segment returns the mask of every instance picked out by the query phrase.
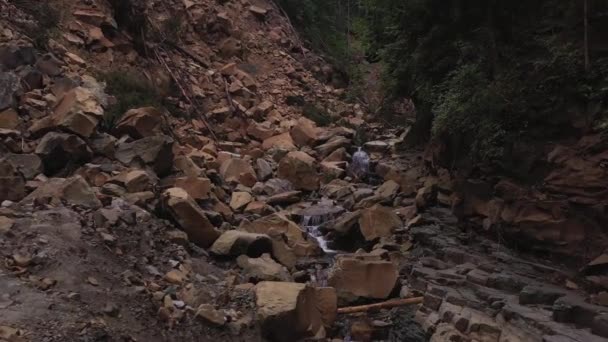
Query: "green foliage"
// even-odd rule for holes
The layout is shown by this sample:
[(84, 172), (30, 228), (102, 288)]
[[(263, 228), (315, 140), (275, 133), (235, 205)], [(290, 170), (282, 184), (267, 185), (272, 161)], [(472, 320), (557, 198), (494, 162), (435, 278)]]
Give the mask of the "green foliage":
[(331, 118), (327, 112), (315, 105), (308, 103), (306, 103), (303, 107), (302, 111), (304, 116), (309, 119), (315, 122), (319, 126), (327, 126), (334, 122), (333, 118)]
[(582, 30), (582, 7), (581, 3), (552, 0), (526, 1), (473, 0), (469, 1), (447, 0), (364, 0), (363, 5), (367, 27), (365, 47), (368, 55), (381, 61), (385, 67), (384, 82), (389, 100), (411, 97), (416, 105), (418, 121), (430, 123), (419, 127), (429, 130), (432, 136), (449, 141), (458, 141), (458, 157), (469, 157), (479, 161), (500, 162), (512, 143), (519, 140), (538, 137), (549, 138), (563, 133), (570, 107), (585, 108), (588, 101), (603, 102), (607, 91), (608, 64), (600, 59), (594, 60), (592, 72), (586, 73), (583, 67)]
[(29, 15), (36, 21), (37, 27), (25, 26), (25, 33), (32, 39), (35, 46), (41, 49), (45, 49), (48, 41), (52, 37), (57, 33), (57, 29), (61, 19), (61, 12), (48, 1), (32, 0), (14, 0), (13, 2), (15, 6), (19, 8)]
[(159, 108), (163, 106), (162, 101), (162, 97), (156, 87), (148, 82), (140, 76), (135, 75), (134, 73), (121, 71), (114, 71), (102, 75), (101, 79), (106, 82), (106, 91), (116, 98), (116, 103), (105, 110), (105, 114), (102, 126), (109, 131), (122, 116), (125, 112), (131, 109), (149, 106), (153, 106)]

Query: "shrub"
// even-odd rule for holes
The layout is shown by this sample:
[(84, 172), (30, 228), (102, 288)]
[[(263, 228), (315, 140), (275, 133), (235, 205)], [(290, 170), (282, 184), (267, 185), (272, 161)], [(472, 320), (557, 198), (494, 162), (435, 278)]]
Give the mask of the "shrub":
[(24, 27), (25, 33), (32, 39), (35, 46), (42, 49), (46, 48), (49, 38), (56, 34), (61, 17), (61, 12), (48, 1), (32, 0), (13, 0), (14, 5), (29, 15), (37, 22), (37, 26), (34, 27), (30, 26)]
[(319, 126), (327, 126), (331, 124), (334, 120), (322, 109), (313, 104), (306, 103), (303, 108), (303, 115), (307, 118), (315, 122)]
[(162, 107), (162, 97), (154, 85), (151, 84), (140, 76), (135, 75), (133, 72), (115, 71), (101, 75), (101, 79), (106, 82), (106, 91), (116, 98), (116, 103), (105, 110), (105, 114), (102, 126), (107, 130), (111, 129), (126, 111), (135, 108), (150, 106), (158, 107)]

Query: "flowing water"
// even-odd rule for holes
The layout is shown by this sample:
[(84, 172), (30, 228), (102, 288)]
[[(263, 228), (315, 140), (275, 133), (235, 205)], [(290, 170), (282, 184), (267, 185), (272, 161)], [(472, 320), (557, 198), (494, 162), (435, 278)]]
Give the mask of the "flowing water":
[(328, 247), (328, 241), (319, 228), (321, 224), (325, 222), (324, 216), (303, 216), (301, 225), (307, 232), (311, 236), (316, 239), (318, 243), (320, 248), (327, 254), (333, 255), (339, 252)]

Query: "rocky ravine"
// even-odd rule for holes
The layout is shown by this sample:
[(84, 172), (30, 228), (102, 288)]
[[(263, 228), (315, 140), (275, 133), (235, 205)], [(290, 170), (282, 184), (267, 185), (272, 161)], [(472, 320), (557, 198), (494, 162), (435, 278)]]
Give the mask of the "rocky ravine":
[[(54, 2), (61, 11), (61, 23), (45, 49), (35, 48), (26, 35), (38, 22), (22, 10), (28, 3), (0, 1), (0, 249), (4, 258), (0, 268), (0, 341), (206, 341), (214, 339), (242, 341), (293, 341), (304, 339), (423, 341), (603, 341), (608, 335), (606, 292), (588, 287), (578, 274), (519, 255), (462, 228), (449, 209), (457, 192), (447, 172), (429, 175), (416, 152), (400, 155), (393, 151), (401, 132), (366, 123), (360, 107), (341, 102), (342, 90), (331, 88), (331, 68), (302, 47), (278, 9), (267, 1), (68, 1)], [(100, 122), (113, 101), (95, 75), (108, 70), (135, 71), (155, 84), (172, 83), (180, 90), (166, 97), (187, 116), (179, 118), (153, 107), (133, 108), (110, 128)], [(370, 155), (372, 172), (362, 183), (346, 175), (353, 152), (354, 127), (364, 127), (374, 139), (363, 146)], [(352, 315), (337, 315), (337, 307), (422, 296), (423, 305)], [(306, 102), (325, 108), (335, 123), (323, 128), (300, 115)], [(587, 278), (602, 280), (606, 258), (601, 256), (585, 269)], [(162, 28), (176, 15), (181, 14), (177, 40), (168, 41)], [(147, 23), (143, 41), (134, 35), (134, 24)]]

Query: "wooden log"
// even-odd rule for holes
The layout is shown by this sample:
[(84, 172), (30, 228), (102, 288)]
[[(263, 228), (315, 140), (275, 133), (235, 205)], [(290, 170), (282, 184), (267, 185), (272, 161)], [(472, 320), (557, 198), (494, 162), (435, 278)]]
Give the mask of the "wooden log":
[(347, 314), (363, 312), (380, 309), (386, 309), (410, 305), (414, 305), (419, 304), (423, 302), (423, 297), (412, 297), (414, 298), (399, 299), (395, 299), (383, 302), (365, 305), (356, 306), (339, 308), (337, 309), (338, 314)]

